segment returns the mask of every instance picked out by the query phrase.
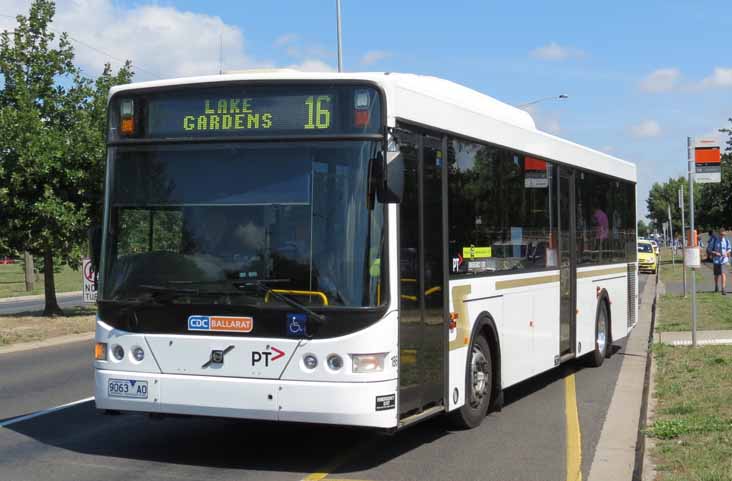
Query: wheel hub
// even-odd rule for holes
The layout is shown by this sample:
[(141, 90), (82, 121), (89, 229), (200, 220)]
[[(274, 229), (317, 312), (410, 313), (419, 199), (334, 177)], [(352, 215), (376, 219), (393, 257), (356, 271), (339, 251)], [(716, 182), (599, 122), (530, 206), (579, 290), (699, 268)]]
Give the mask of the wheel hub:
[(481, 404), (489, 388), (489, 372), (488, 363), (483, 352), (476, 348), (474, 348), (472, 353), (471, 368), (472, 383), (471, 384), (471, 404), (475, 407)]

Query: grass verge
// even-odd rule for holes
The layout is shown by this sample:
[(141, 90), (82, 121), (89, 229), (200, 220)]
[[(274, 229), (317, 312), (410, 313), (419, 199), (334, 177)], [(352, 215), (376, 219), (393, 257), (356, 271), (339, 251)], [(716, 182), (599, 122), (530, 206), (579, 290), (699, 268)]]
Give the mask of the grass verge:
[[(702, 330), (719, 330), (732, 329), (732, 293), (725, 296), (711, 292), (697, 293), (697, 329)], [(691, 313), (690, 297), (685, 298), (669, 294), (658, 297), (658, 314), (655, 329), (660, 332), (677, 331), (691, 331), (690, 320)]]
[(656, 463), (657, 481), (697, 480), (702, 481), (732, 481), (732, 387), (732, 346), (705, 346), (694, 349), (689, 347), (672, 347), (656, 343), (653, 347), (656, 369), (655, 388), (657, 404), (654, 422), (647, 428), (647, 434), (657, 440), (652, 455)]
[(24, 342), (37, 341), (70, 334), (77, 334), (94, 331), (96, 310), (94, 307), (77, 307), (65, 310), (66, 316), (48, 317), (42, 316), (38, 313), (23, 313), (0, 316), (0, 346)]
[[(44, 278), (43, 274), (39, 274), (34, 286), (34, 290), (30, 292), (25, 290), (24, 272), (21, 264), (10, 264), (6, 265), (0, 265), (0, 298), (40, 294), (44, 294)], [(80, 270), (74, 270), (67, 266), (63, 266), (59, 272), (55, 274), (55, 284), (57, 293), (79, 291), (82, 289), (82, 275)]]

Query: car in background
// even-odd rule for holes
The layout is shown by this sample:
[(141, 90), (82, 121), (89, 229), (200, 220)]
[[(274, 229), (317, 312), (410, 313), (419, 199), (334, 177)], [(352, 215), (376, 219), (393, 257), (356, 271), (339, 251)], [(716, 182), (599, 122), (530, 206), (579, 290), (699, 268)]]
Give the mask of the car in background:
[(653, 250), (656, 256), (660, 256), (660, 249), (657, 242), (655, 240), (651, 240), (647, 242), (650, 242), (653, 247)]
[(658, 259), (651, 241), (639, 241), (637, 246), (638, 252), (638, 268), (640, 272), (648, 272), (655, 275), (657, 271)]
[(9, 256), (0, 256), (0, 265), (9, 264), (13, 264), (17, 263), (17, 260), (16, 259)]

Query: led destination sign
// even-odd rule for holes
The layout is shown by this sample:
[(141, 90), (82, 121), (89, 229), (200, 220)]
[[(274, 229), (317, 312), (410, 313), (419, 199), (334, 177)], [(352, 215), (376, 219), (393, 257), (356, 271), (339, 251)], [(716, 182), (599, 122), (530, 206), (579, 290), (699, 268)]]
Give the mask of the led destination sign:
[(134, 111), (127, 125), (122, 127), (118, 134), (114, 129), (115, 119), (110, 119), (112, 138), (186, 138), (242, 136), (263, 136), (368, 133), (378, 133), (381, 120), (380, 101), (378, 92), (370, 87), (332, 86), (325, 87), (301, 86), (259, 86), (221, 87), (153, 93), (131, 98), (133, 107), (129, 107), (129, 100), (122, 98), (117, 100), (120, 116), (124, 118), (125, 112)]

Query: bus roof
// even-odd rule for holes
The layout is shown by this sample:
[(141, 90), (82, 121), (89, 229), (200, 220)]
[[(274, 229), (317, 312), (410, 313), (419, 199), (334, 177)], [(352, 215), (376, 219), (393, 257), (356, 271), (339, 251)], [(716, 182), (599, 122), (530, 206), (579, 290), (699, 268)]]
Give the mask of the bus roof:
[(388, 124), (393, 126), (398, 119), (434, 128), (477, 140), (518, 150), (527, 154), (636, 182), (637, 177), (635, 164), (538, 130), (529, 113), (474, 90), (450, 81), (430, 76), (383, 72), (342, 73), (330, 72), (305, 72), (273, 69), (241, 72), (216, 75), (160, 80), (129, 84), (112, 88), (109, 96), (128, 90), (255, 80), (325, 80), (361, 80), (377, 83), (386, 93)]

